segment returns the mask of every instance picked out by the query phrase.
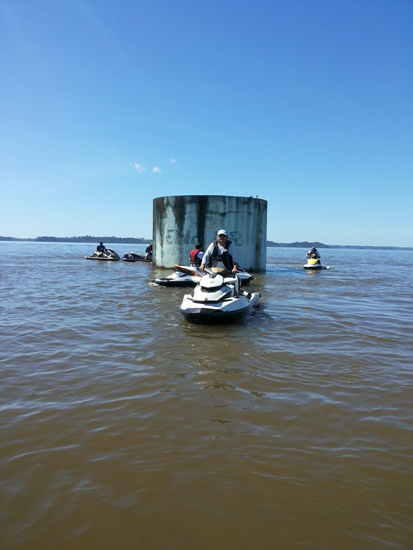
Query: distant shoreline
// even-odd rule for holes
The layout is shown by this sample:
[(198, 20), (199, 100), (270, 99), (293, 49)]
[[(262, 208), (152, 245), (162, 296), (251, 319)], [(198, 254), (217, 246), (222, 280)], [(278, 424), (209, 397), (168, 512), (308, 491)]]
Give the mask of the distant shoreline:
[(111, 236), (101, 237), (86, 236), (60, 237), (44, 236), (33, 238), (24, 238), (6, 237), (0, 236), (0, 241), (11, 241), (34, 242), (59, 242), (82, 243), (94, 243), (99, 242), (133, 244), (148, 244), (152, 242), (150, 239), (129, 237), (125, 238)]
[[(147, 238), (119, 237), (96, 237), (90, 236), (68, 237), (60, 237), (44, 236), (33, 238), (21, 238), (0, 236), (0, 242), (14, 242), (18, 241), (25, 242), (46, 242), (50, 243), (54, 242), (65, 243), (91, 243), (102, 242), (118, 244), (140, 244), (144, 245), (152, 242), (152, 240)], [(270, 248), (310, 248), (314, 246), (321, 249), (363, 249), (386, 250), (413, 250), (413, 247), (387, 246), (353, 245), (330, 245), (319, 242), (310, 242), (306, 241), (290, 243), (279, 243), (272, 241), (267, 241), (266, 246)]]

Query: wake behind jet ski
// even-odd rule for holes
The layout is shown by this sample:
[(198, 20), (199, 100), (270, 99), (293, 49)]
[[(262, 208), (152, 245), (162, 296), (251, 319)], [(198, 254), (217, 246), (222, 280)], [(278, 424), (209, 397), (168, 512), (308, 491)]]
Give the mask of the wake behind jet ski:
[(190, 322), (200, 324), (208, 324), (228, 322), (241, 318), (252, 307), (256, 305), (260, 297), (259, 293), (252, 293), (240, 288), (240, 280), (237, 274), (229, 277), (224, 277), (217, 273), (212, 272), (203, 276), (192, 292), (193, 293), (185, 295), (180, 306), (180, 312), (184, 319)]
[[(153, 282), (162, 286), (185, 287), (194, 286), (198, 284), (203, 276), (205, 276), (205, 272), (198, 267), (194, 266), (181, 266), (177, 264), (174, 264), (175, 271), (167, 276), (154, 279)], [(239, 271), (237, 274), (241, 285), (247, 284), (254, 278), (246, 271)]]

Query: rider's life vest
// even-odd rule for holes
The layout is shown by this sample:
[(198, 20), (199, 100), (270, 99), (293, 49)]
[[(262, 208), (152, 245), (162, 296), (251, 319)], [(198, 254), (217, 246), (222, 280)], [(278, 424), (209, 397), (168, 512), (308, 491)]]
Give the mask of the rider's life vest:
[(201, 263), (202, 260), (197, 257), (197, 255), (200, 251), (199, 249), (195, 249), (190, 252), (190, 259), (191, 265), (198, 267), (202, 264)]
[(231, 245), (231, 241), (227, 240), (226, 244), (226, 248), (223, 250), (222, 254), (219, 254), (218, 241), (214, 241), (214, 248), (210, 257), (208, 267), (215, 267), (219, 261), (223, 262), (226, 268), (232, 271), (234, 266), (233, 259), (231, 255), (228, 250), (229, 246)]

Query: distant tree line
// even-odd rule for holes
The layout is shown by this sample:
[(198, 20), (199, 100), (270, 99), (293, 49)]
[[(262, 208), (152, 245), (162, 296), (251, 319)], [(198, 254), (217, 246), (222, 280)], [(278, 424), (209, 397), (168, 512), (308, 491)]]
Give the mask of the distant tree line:
[(310, 242), (306, 241), (290, 243), (278, 243), (271, 241), (267, 241), (267, 247), (304, 248), (310, 248), (314, 246), (321, 249), (369, 249), (392, 250), (410, 250), (413, 248), (411, 247), (381, 246), (357, 245), (329, 245), (319, 242)]
[(152, 242), (150, 239), (127, 237), (124, 238), (111, 236), (97, 237), (85, 235), (87, 236), (60, 237), (46, 236), (40, 236), (32, 239), (28, 238), (24, 239), (23, 238), (5, 237), (0, 236), (0, 241), (19, 241), (42, 242), (61, 242), (84, 243), (91, 243), (100, 242), (113, 243), (136, 244), (147, 244)]
[[(40, 236), (32, 239), (28, 238), (20, 238), (0, 236), (0, 241), (19, 241), (42, 242), (61, 242), (84, 243), (94, 243), (99, 242), (110, 243), (133, 244), (148, 244), (153, 241), (147, 238), (121, 237), (110, 236), (98, 237), (86, 235), (86, 236), (61, 237), (45, 236)], [(329, 245), (319, 242), (312, 242), (304, 241), (289, 243), (279, 243), (272, 241), (266, 241), (266, 247), (293, 248), (310, 248), (314, 246), (321, 249), (325, 249), (329, 248), (336, 249), (369, 249), (392, 250), (411, 250), (413, 247), (379, 246), (357, 245)]]
[(275, 247), (298, 248), (312, 248), (310, 247), (315, 246), (318, 248), (329, 248), (329, 246), (325, 244), (318, 242), (311, 242), (306, 241), (290, 243), (278, 243), (271, 241), (267, 241), (267, 247)]

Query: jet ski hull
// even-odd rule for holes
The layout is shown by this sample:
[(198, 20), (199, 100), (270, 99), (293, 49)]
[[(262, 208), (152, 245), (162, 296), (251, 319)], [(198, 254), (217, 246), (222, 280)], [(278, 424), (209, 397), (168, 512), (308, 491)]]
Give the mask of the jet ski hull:
[(319, 257), (309, 257), (306, 262), (303, 266), (304, 269), (313, 270), (319, 270), (324, 268), (321, 263)]
[(314, 264), (310, 265), (308, 264), (304, 264), (303, 267), (304, 269), (311, 270), (318, 270), (325, 269), (323, 268), (325, 267), (320, 264)]
[(144, 262), (152, 262), (152, 254), (148, 257), (146, 257), (146, 255), (139, 254), (132, 252), (130, 253), (125, 253), (123, 257), (123, 261), (132, 262), (139, 262), (137, 261)]
[(85, 259), (89, 260), (106, 261), (119, 261), (119, 258), (107, 257), (99, 257), (89, 256), (85, 256)]
[(237, 276), (225, 278), (219, 275), (213, 274), (203, 276), (200, 282), (190, 294), (185, 295), (180, 306), (180, 312), (183, 318), (191, 323), (202, 324), (212, 324), (228, 322), (239, 319), (255, 305), (256, 305), (260, 297), (260, 293), (252, 293), (240, 288), (240, 282)]
[(159, 278), (154, 279), (153, 282), (161, 286), (172, 287), (192, 287), (196, 285), (199, 279), (198, 277), (186, 275), (183, 274), (182, 276), (172, 277), (171, 276)]
[(102, 253), (94, 252), (93, 255), (87, 256), (85, 256), (85, 259), (91, 260), (104, 261), (119, 261), (120, 259), (119, 255), (113, 250), (109, 249), (105, 249), (108, 251)]
[[(166, 277), (157, 278), (153, 280), (153, 282), (162, 286), (179, 287), (189, 287), (197, 285), (205, 274), (205, 273), (198, 268), (190, 266), (181, 266), (175, 263), (175, 271)], [(241, 285), (247, 285), (253, 278), (247, 271), (238, 273), (238, 278)]]
[(201, 324), (215, 324), (231, 322), (241, 318), (257, 303), (260, 295), (257, 293), (252, 293), (249, 298), (242, 296), (229, 299), (218, 303), (202, 304), (191, 301), (190, 295), (184, 297), (183, 301), (180, 307), (180, 312), (183, 318), (190, 323)]

